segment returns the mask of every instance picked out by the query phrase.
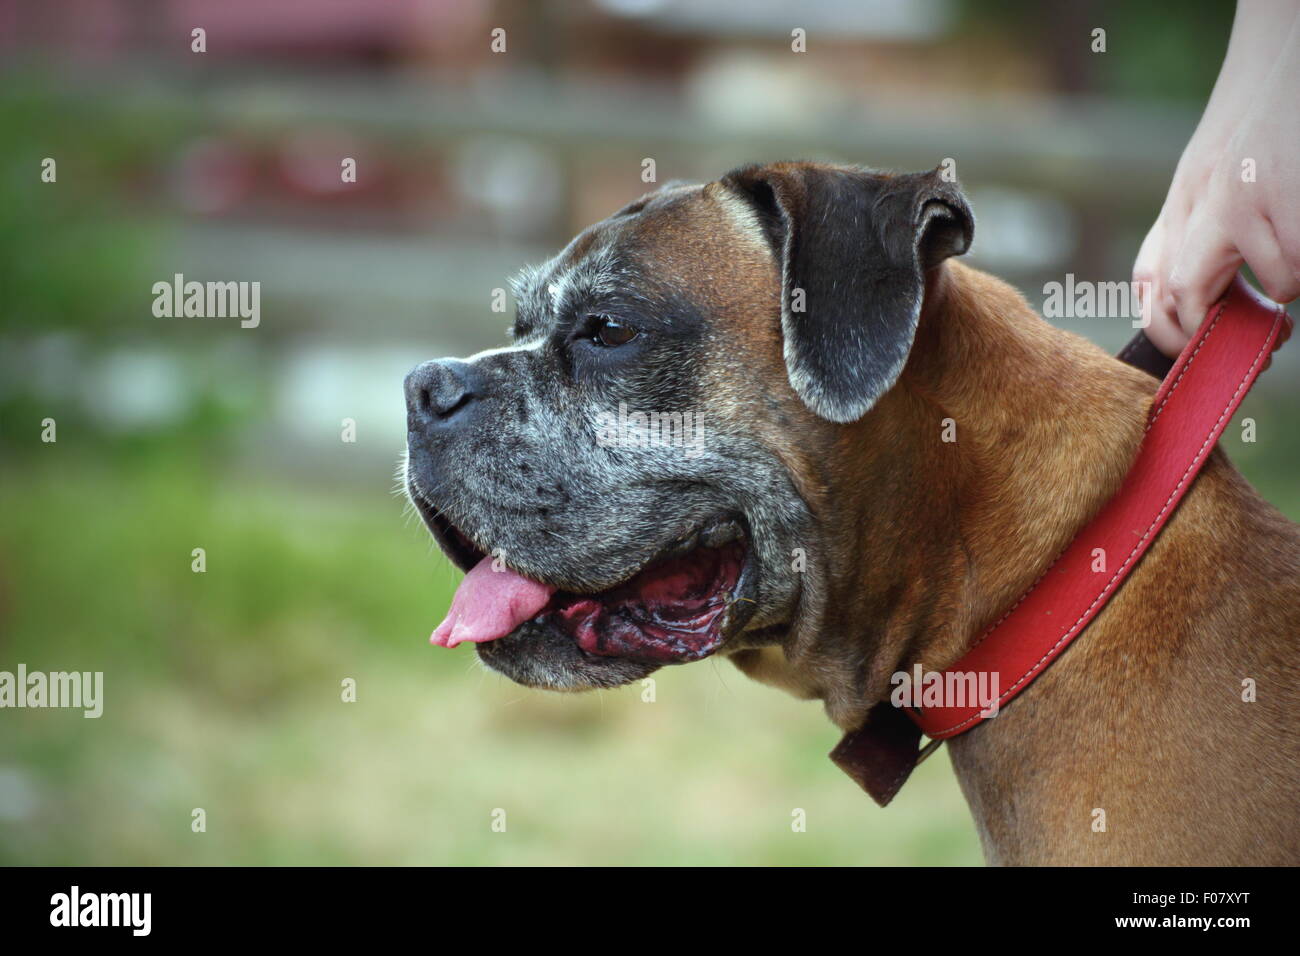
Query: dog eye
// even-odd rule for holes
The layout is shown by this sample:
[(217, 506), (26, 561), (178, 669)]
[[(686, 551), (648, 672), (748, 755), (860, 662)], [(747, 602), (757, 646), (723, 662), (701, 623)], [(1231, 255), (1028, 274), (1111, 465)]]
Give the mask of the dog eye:
[(607, 317), (593, 316), (592, 318), (595, 329), (591, 339), (598, 344), (605, 347), (615, 347), (627, 344), (637, 337), (639, 331), (629, 326)]

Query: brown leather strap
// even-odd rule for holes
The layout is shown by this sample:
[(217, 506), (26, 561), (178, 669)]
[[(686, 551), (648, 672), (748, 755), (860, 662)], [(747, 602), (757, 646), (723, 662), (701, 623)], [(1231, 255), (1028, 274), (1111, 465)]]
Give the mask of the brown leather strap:
[(1139, 331), (1116, 357), (1120, 360), (1150, 374), (1158, 379), (1164, 380), (1176, 360), (1165, 355), (1149, 340), (1144, 331)]

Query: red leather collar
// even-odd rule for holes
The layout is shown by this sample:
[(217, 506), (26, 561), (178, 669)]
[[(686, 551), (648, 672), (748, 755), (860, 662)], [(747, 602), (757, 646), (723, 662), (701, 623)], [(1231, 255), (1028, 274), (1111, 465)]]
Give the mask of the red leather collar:
[[(966, 654), (943, 672), (996, 676), (999, 709), (1028, 687), (1078, 636), (1123, 584), (1172, 515), (1279, 340), (1287, 316), (1283, 308), (1260, 295), (1238, 276), (1166, 375), (1152, 403), (1144, 441), (1121, 489), (1009, 609), (973, 641)], [(985, 718), (980, 704), (899, 709), (884, 701), (873, 708), (863, 726), (847, 734), (830, 756), (883, 807), (896, 794), (918, 762), (943, 740), (976, 728)], [(1119, 355), (1122, 359), (1159, 375), (1160, 357), (1142, 334)], [(1106, 571), (1094, 571), (1095, 552), (1104, 548)], [(923, 753), (917, 750), (922, 732), (934, 741)]]

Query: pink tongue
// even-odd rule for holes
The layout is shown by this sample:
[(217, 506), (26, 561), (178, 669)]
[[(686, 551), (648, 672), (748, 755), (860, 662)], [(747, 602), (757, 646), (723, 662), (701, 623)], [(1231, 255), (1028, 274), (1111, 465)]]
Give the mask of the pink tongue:
[(535, 616), (547, 605), (555, 589), (527, 579), (509, 569), (493, 570), (492, 557), (483, 558), (465, 577), (454, 596), (447, 617), (435, 630), (430, 639), (433, 644), (450, 648), (462, 642), (485, 642), (504, 637)]

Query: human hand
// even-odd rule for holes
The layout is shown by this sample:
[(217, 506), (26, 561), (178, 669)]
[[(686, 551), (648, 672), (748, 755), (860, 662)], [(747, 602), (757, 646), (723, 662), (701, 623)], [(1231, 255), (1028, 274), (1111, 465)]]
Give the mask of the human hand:
[(1134, 266), (1134, 279), (1145, 293), (1150, 323), (1145, 333), (1161, 351), (1172, 357), (1179, 353), (1243, 263), (1249, 265), (1268, 297), (1286, 303), (1300, 296), (1300, 126), (1294, 102), (1300, 91), (1300, 22), (1295, 5), (1269, 5), (1263, 11), (1272, 17), (1285, 12), (1289, 20), (1279, 42), (1277, 21), (1241, 21), (1259, 12), (1258, 5), (1242, 2), (1223, 70), (1202, 120), (1181, 159), (1164, 206), (1143, 243)]

